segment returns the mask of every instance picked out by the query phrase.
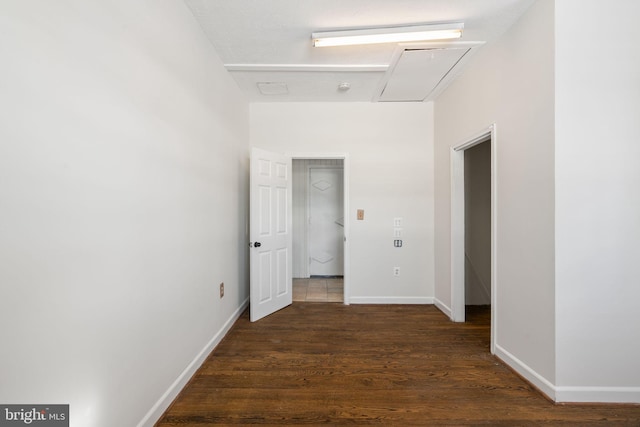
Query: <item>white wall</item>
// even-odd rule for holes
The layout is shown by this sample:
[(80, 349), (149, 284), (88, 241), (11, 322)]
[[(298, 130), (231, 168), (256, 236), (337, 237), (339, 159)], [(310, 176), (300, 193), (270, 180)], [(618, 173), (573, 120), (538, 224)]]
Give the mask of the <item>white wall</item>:
[[(290, 154), (309, 153), (349, 153), (349, 193), (350, 249), (351, 269), (348, 274), (350, 302), (432, 302), (434, 289), (433, 276), (433, 137), (432, 104), (412, 103), (259, 103), (251, 105), (251, 144), (256, 147)], [(404, 219), (404, 248), (393, 248), (393, 220), (396, 216)], [(365, 209), (365, 221), (356, 221), (356, 209)], [(401, 267), (401, 277), (393, 277), (393, 266)]]
[(640, 402), (640, 290), (638, 268), (640, 257), (640, 166), (640, 58), (638, 54), (640, 3), (635, 0), (618, 0), (606, 2), (594, 0), (563, 0), (556, 3), (556, 256), (557, 380), (560, 400), (607, 400)]
[(495, 42), (482, 48), (468, 68), (435, 102), (435, 157), (436, 297), (445, 307), (451, 305), (450, 257), (451, 245), (450, 202), (450, 147), (460, 144), (495, 123), (497, 127), (497, 260), (496, 353), (542, 389), (549, 392), (555, 379), (554, 228), (554, 43), (553, 27), (554, 17), (553, 2), (537, 1), (511, 29)]
[[(4, 0), (0, 17), (0, 88), (0, 305), (0, 403), (70, 403), (72, 427), (134, 426), (139, 423), (185, 369), (234, 316), (248, 296), (246, 230), (248, 183), (249, 108), (184, 4), (173, 0), (146, 1), (114, 0), (95, 2), (64, 0)], [(218, 284), (223, 280), (227, 286), (224, 300), (218, 298)]]

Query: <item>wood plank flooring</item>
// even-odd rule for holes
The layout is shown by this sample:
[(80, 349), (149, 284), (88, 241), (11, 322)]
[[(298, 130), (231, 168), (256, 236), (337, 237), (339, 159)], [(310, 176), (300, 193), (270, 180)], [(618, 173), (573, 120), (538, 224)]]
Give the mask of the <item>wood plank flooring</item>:
[(291, 306), (252, 324), (245, 312), (158, 423), (157, 427), (229, 425), (255, 425), (270, 426), (335, 425), (429, 426), (446, 425), (537, 426), (640, 426), (640, 405), (558, 405), (550, 402), (489, 353), (489, 307), (469, 307), (465, 324), (452, 323), (432, 305), (358, 305), (295, 303)]

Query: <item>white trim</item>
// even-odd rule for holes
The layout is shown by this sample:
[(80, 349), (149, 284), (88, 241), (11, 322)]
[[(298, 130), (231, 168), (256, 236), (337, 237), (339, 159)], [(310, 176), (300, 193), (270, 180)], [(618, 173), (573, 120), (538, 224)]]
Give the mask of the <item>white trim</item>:
[(465, 271), (464, 267), (465, 245), (465, 211), (464, 196), (465, 192), (464, 183), (464, 151), (451, 148), (450, 157), (451, 185), (451, 255), (450, 253), (451, 263), (450, 279), (451, 285), (451, 320), (455, 322), (465, 322)]
[(385, 64), (364, 64), (360, 65), (338, 64), (224, 64), (224, 67), (229, 71), (267, 72), (380, 72), (384, 72), (390, 67)]
[(556, 394), (556, 387), (549, 381), (509, 352), (497, 344), (495, 347), (495, 355), (514, 370), (525, 379), (536, 387), (544, 394), (553, 400), (555, 400)]
[(640, 387), (633, 387), (579, 386), (556, 386), (516, 357), (500, 346), (496, 345), (495, 355), (513, 369), (527, 381), (536, 387), (541, 392), (554, 401), (560, 403), (640, 403)]
[(245, 310), (250, 302), (248, 297), (230, 317), (223, 326), (194, 358), (147, 413), (137, 425), (137, 427), (153, 427), (204, 362), (208, 356), (217, 346), (229, 331), (236, 321)]
[(479, 132), (469, 138), (464, 140), (466, 141), (452, 147), (453, 151), (463, 151), (467, 149), (471, 148), (489, 139), (495, 131), (495, 124), (493, 124)]
[(349, 153), (286, 153), (286, 155), (292, 159), (339, 159), (343, 160), (343, 172), (344, 200), (343, 204), (344, 214), (344, 268), (343, 293), (343, 300), (345, 305), (349, 305), (350, 279), (350, 240), (349, 236), (350, 230), (350, 217), (349, 196), (350, 172)]
[(434, 298), (434, 305), (448, 317), (451, 318), (451, 311), (450, 307), (437, 298)]
[(490, 348), (492, 353), (495, 353), (495, 349), (497, 341), (497, 334), (498, 328), (497, 324), (498, 290), (497, 292), (498, 284), (498, 237), (498, 206), (497, 202), (498, 198), (498, 141), (497, 126), (494, 124), (490, 126), (491, 132), (490, 140), (491, 148), (491, 227), (492, 231), (491, 236), (491, 284), (490, 282), (491, 291)]
[(434, 305), (434, 297), (394, 297), (390, 296), (388, 297), (350, 297), (350, 303), (357, 304), (399, 304), (422, 305)]
[(575, 403), (640, 403), (640, 387), (612, 387), (558, 386), (556, 389), (556, 402)]
[(465, 237), (464, 222), (464, 151), (478, 144), (488, 140), (491, 145), (491, 352), (495, 354), (497, 339), (497, 285), (498, 281), (497, 272), (498, 259), (497, 252), (497, 241), (498, 225), (497, 206), (498, 180), (497, 176), (498, 146), (497, 127), (495, 123), (468, 138), (451, 148), (450, 156), (451, 164), (451, 275), (451, 305), (450, 318), (455, 322), (465, 322), (465, 278), (464, 265), (465, 257), (464, 244)]

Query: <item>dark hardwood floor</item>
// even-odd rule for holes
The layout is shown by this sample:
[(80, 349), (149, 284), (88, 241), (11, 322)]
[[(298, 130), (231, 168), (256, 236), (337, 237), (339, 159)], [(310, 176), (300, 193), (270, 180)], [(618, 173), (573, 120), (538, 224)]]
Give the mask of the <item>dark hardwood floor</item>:
[(466, 324), (452, 323), (432, 305), (354, 305), (307, 303), (294, 304), (254, 324), (245, 312), (158, 423), (157, 427), (228, 425), (380, 425), (389, 426), (480, 425), (503, 426), (640, 426), (640, 405), (557, 405), (549, 401), (489, 353), (490, 312), (488, 307), (468, 307)]

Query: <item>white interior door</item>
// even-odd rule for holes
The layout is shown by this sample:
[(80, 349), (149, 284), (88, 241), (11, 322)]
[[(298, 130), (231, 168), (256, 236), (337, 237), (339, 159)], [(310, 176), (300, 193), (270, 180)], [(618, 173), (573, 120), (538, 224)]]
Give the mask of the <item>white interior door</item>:
[(292, 261), (291, 204), (291, 159), (279, 154), (253, 148), (251, 155), (250, 201), (250, 321), (255, 321), (291, 304), (292, 300)]
[(311, 276), (342, 276), (344, 272), (344, 228), (343, 187), (343, 168), (309, 167), (309, 176), (309, 272)]

